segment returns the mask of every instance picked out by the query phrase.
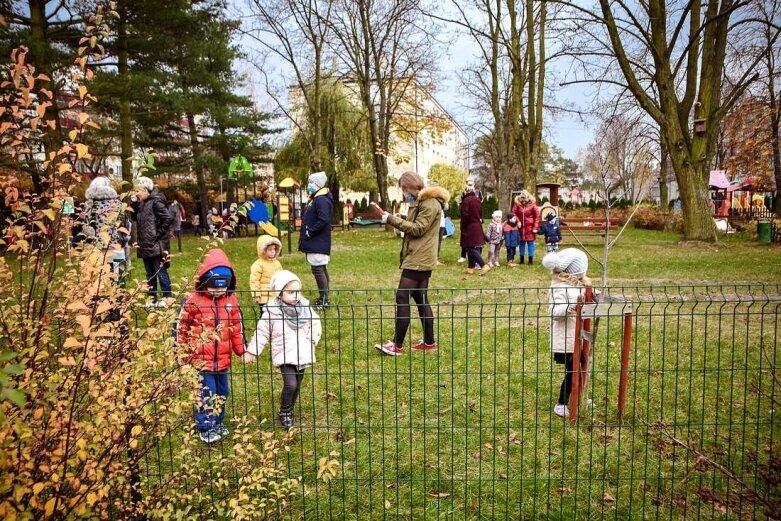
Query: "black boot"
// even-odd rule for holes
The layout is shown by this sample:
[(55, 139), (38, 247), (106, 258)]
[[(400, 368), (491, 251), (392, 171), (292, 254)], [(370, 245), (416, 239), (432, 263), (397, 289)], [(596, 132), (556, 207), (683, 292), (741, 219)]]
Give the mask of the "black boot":
[(280, 411), (279, 415), (279, 419), (280, 425), (284, 428), (289, 429), (293, 427), (294, 423), (293, 411), (287, 412)]
[(530, 256), (528, 259), (528, 264), (531, 265), (533, 264), (533, 256)]

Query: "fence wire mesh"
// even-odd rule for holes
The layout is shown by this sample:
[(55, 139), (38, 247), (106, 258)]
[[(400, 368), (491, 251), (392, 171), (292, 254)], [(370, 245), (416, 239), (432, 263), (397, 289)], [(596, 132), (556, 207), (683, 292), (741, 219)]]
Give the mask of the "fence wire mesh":
[[(456, 518), (470, 519), (713, 518), (761, 518), (777, 515), (781, 460), (778, 448), (779, 352), (781, 285), (706, 285), (610, 288), (604, 292), (621, 308), (631, 301), (632, 320), (626, 410), (620, 419), (617, 408), (624, 312), (602, 316), (595, 334), (588, 380), (576, 423), (553, 414), (565, 369), (550, 356), (549, 288), (429, 289), (439, 350), (429, 352), (409, 351), (409, 343), (420, 340), (422, 332), (414, 310), (403, 356), (384, 356), (372, 346), (393, 337), (395, 290), (332, 291), (330, 308), (320, 313), (324, 336), (316, 348), (317, 363), (305, 370), (288, 451), (277, 456), (288, 477), (300, 478), (300, 489), (284, 517), (291, 519)], [(226, 418), (250, 417), (258, 429), (284, 431), (277, 423), (282, 380), (267, 351), (253, 364), (233, 359)], [(144, 473), (148, 480), (163, 479), (171, 467), (178, 439), (192, 432), (176, 431), (145, 458)], [(249, 293), (239, 293), (247, 341), (254, 331), (261, 312)], [(319, 459), (330, 455), (340, 461), (340, 475), (326, 484), (317, 477)], [(204, 459), (229, 448), (230, 438), (202, 450)]]

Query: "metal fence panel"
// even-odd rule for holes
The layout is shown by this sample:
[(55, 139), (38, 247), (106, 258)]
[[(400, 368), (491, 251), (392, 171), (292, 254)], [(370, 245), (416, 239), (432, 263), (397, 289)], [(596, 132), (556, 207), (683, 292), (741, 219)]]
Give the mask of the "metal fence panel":
[[(774, 494), (767, 466), (778, 454), (779, 349), (781, 285), (713, 285), (611, 288), (605, 293), (621, 306), (630, 301), (633, 318), (626, 412), (621, 420), (616, 412), (623, 322), (622, 312), (605, 314), (596, 333), (589, 382), (576, 424), (552, 414), (564, 369), (552, 361), (549, 346), (549, 296), (547, 288), (463, 289), (431, 289), (428, 297), (434, 308), (438, 351), (405, 352), (403, 356), (385, 357), (372, 346), (393, 336), (394, 290), (332, 291), (333, 306), (320, 314), (325, 335), (316, 349), (318, 362), (306, 371), (295, 412), (294, 440), (281, 462), (289, 477), (301, 477), (301, 488), (288, 515), (290, 519), (456, 518), (461, 519), (722, 518), (763, 518), (769, 511), (755, 495)], [(282, 381), (266, 350), (255, 364), (234, 361), (227, 418), (243, 415), (252, 418), (260, 429), (275, 429)], [(146, 479), (156, 480), (170, 470), (179, 431), (146, 458)], [(336, 450), (341, 474), (327, 484), (317, 479), (317, 461)], [(261, 311), (247, 293), (240, 296), (248, 341)], [(407, 342), (417, 341), (422, 333), (414, 310)]]

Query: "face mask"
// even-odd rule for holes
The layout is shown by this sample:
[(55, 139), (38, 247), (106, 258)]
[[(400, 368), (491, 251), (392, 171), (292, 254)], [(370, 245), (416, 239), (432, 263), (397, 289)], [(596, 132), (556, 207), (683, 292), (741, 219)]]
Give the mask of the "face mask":
[(413, 195), (409, 194), (405, 194), (405, 202), (409, 203), (410, 204), (414, 202), (416, 198)]
[(315, 185), (311, 183), (309, 183), (306, 188), (308, 193), (313, 193), (317, 190)]

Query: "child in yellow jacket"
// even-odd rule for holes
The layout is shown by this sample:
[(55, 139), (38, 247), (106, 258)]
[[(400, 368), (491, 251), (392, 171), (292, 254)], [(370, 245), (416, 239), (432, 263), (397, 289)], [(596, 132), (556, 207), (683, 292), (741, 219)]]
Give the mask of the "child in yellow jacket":
[(257, 249), (258, 259), (251, 265), (250, 284), (250, 288), (257, 304), (262, 308), (274, 295), (269, 290), (269, 286), (271, 278), (277, 271), (282, 269), (282, 265), (277, 258), (281, 251), (281, 242), (277, 239), (269, 235), (261, 235), (257, 241)]

